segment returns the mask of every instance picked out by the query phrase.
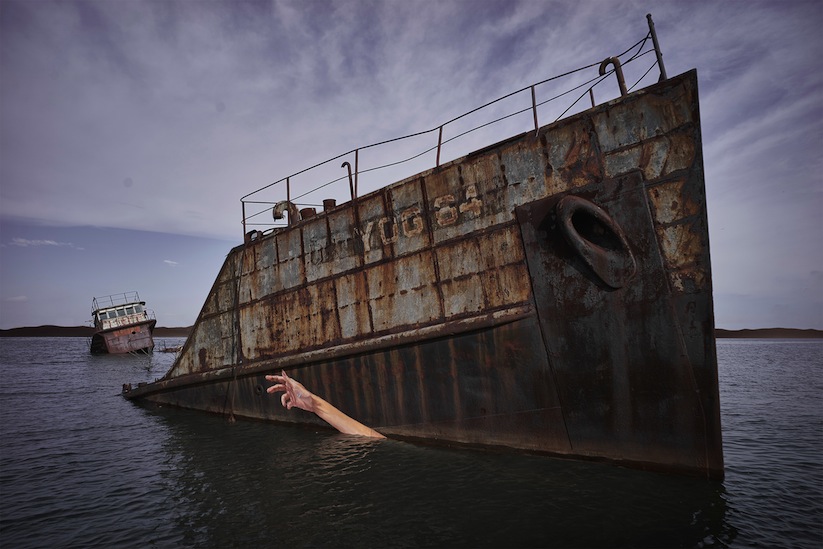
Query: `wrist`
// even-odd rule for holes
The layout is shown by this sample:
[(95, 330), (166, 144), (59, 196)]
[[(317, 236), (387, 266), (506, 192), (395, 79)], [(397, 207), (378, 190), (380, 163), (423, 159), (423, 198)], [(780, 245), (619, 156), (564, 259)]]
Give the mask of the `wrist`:
[(328, 416), (328, 404), (325, 400), (318, 396), (310, 392), (310, 411), (321, 417), (323, 419), (327, 419), (323, 416)]

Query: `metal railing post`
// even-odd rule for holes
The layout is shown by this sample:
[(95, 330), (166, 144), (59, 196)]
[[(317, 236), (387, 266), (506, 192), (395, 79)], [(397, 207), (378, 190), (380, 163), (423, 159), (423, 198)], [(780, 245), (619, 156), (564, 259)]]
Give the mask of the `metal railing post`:
[(660, 71), (660, 76), (659, 81), (663, 81), (667, 79), (667, 76), (663, 60), (662, 52), (660, 48), (655, 29), (651, 14), (647, 14), (647, 20), (657, 59), (657, 61)]
[[(290, 191), (290, 177), (286, 177), (287, 206), (291, 204)], [(294, 221), (293, 219), (292, 212), (296, 210), (296, 208), (287, 208), (289, 213), (288, 222), (288, 226), (292, 225)]]
[(246, 216), (245, 201), (241, 200), (242, 210), (242, 214), (243, 236), (245, 240), (246, 230)]
[(531, 84), (531, 92), (532, 106), (534, 123), (535, 131), (536, 135), (539, 129), (536, 103), (535, 86)]
[(440, 163), (440, 158), (442, 139), (443, 126), (441, 125), (439, 128), (439, 132), (437, 150), (436, 163), (436, 167), (439, 167)]

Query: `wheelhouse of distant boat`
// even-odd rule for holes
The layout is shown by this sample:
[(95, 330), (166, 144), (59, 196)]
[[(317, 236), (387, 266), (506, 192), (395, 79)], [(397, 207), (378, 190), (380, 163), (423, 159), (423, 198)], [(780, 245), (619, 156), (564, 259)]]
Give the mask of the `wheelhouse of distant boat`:
[(141, 315), (146, 312), (142, 304), (130, 304), (130, 305), (104, 309), (97, 311), (97, 321), (102, 322), (108, 319), (112, 319), (134, 315)]

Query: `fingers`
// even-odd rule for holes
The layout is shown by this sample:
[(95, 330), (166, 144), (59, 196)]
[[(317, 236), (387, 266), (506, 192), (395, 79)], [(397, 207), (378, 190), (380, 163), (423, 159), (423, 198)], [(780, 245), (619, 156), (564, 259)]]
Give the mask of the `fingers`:
[(270, 375), (266, 375), (265, 378), (268, 381), (272, 381), (282, 385), (286, 387), (289, 387), (296, 383), (293, 379), (286, 375), (283, 371), (281, 375), (276, 374)]
[(299, 384), (287, 375), (283, 370), (280, 375), (274, 374), (265, 376), (265, 380), (274, 382), (276, 383), (265, 390), (270, 394), (277, 392), (284, 392), (281, 396), (281, 403), (285, 408), (289, 410), (296, 406), (295, 399), (297, 396), (294, 391)]
[(267, 393), (273, 393), (283, 391), (288, 391), (287, 379), (280, 375), (266, 375), (265, 378), (268, 381), (272, 381), (277, 384), (273, 385), (266, 389)]

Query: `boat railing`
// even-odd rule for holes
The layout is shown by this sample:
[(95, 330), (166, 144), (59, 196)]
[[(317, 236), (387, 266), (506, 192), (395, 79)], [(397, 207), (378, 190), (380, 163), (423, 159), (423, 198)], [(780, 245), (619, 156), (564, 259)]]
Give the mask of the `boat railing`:
[(127, 292), (98, 297), (93, 297), (92, 314), (100, 309), (141, 302), (138, 292), (135, 291), (131, 292)]
[[(659, 81), (666, 80), (666, 73), (651, 15), (647, 15), (649, 30), (645, 36), (621, 53), (534, 83), (483, 104), (430, 129), (356, 148), (294, 173), (241, 197), (244, 241), (248, 243), (280, 227), (287, 226), (314, 215), (318, 207), (335, 208), (338, 197), (341, 201), (356, 200), (363, 190), (370, 192), (388, 184), (441, 165), (447, 153), (452, 160), (479, 148), (485, 143), (494, 143), (505, 137), (522, 133), (524, 124), (537, 133), (541, 119), (554, 122), (587, 108), (584, 98), (588, 95), (592, 107), (596, 106), (594, 92), (595, 88), (613, 75), (617, 76), (619, 93), (625, 95), (643, 81), (655, 66), (659, 67)], [(631, 64), (653, 53), (655, 58), (650, 65)], [(629, 88), (625, 83), (627, 71), (633, 77), (640, 75)], [(481, 130), (488, 130), (493, 126), (497, 129), (491, 136), (473, 133)], [(563, 110), (561, 101), (572, 101)]]

